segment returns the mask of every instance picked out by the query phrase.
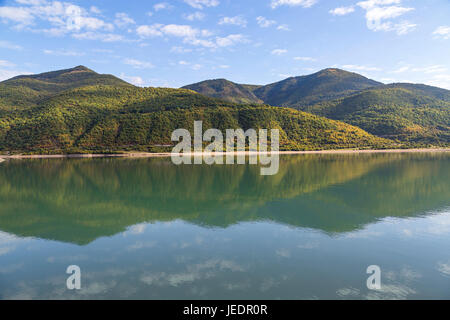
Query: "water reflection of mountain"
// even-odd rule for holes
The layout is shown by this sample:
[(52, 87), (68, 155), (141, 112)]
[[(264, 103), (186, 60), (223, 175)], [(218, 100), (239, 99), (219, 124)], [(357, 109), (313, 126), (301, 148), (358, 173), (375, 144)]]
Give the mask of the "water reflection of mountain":
[(401, 217), (411, 217), (448, 206), (450, 197), (450, 157), (446, 154), (368, 154), (362, 155), (308, 155), (283, 157), (278, 176), (259, 176), (259, 168), (252, 166), (173, 166), (168, 159), (21, 160), (3, 162), (0, 167), (0, 230), (22, 236), (30, 236), (80, 244), (86, 244), (99, 237), (112, 235), (125, 230), (128, 226), (144, 222), (170, 221), (179, 219), (207, 227), (226, 227), (240, 222), (268, 220), (293, 226), (312, 228), (335, 233), (351, 231), (388, 216)]

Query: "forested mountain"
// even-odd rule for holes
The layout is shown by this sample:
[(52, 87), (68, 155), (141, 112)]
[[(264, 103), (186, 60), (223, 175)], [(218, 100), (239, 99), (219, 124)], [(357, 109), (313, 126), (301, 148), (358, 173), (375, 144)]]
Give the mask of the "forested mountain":
[[(35, 75), (20, 76), (0, 83), (0, 152), (24, 153), (109, 152), (134, 150), (147, 151), (167, 151), (171, 149), (160, 145), (171, 145), (171, 132), (179, 127), (192, 130), (194, 120), (204, 120), (204, 129), (217, 128), (223, 130), (230, 128), (276, 128), (281, 130), (281, 150), (304, 150), (354, 148), (372, 148), (424, 146), (448, 146), (450, 142), (450, 91), (430, 86), (410, 84), (396, 84), (384, 85), (355, 74), (336, 69), (328, 69), (309, 76), (288, 79), (279, 83), (263, 87), (236, 84), (222, 79), (203, 82), (185, 87), (191, 89), (144, 88), (136, 87), (111, 75), (99, 74), (83, 66)], [(264, 95), (270, 101), (286, 101), (274, 107), (263, 104), (255, 95)], [(281, 107), (286, 104), (299, 110)], [(192, 91), (203, 91), (204, 95)]]
[(264, 103), (269, 105), (298, 108), (299, 107), (350, 95), (361, 90), (377, 86), (382, 84), (357, 74), (338, 69), (326, 69), (311, 75), (296, 77), (292, 77), (279, 82), (262, 86), (260, 85), (240, 85), (224, 79), (212, 80), (208, 80), (183, 87), (211, 97), (215, 97), (234, 102), (249, 102)]
[(68, 89), (78, 88), (84, 86), (101, 84), (121, 87), (124, 86), (133, 86), (122, 80), (111, 75), (107, 75), (99, 74), (83, 66), (79, 66), (71, 69), (62, 70), (33, 75), (28, 75), (18, 76), (0, 83), (0, 107), (33, 107), (41, 100)]
[(332, 68), (333, 69), (326, 69), (310, 75), (297, 77), (292, 77), (279, 82), (260, 87), (253, 91), (255, 95), (266, 103), (271, 105), (296, 108), (346, 96), (361, 90), (381, 85), (381, 83), (369, 79), (358, 74)]
[(251, 85), (242, 85), (229, 81), (225, 79), (216, 79), (214, 80), (208, 80), (194, 84), (182, 87), (185, 89), (189, 89), (209, 97), (219, 98), (233, 103), (263, 103), (263, 101), (256, 97), (254, 93)]
[(217, 128), (222, 130), (230, 128), (273, 128), (280, 129), (281, 149), (288, 150), (303, 150), (353, 148), (381, 148), (394, 146), (391, 141), (376, 137), (354, 126), (292, 109), (272, 107), (258, 104), (250, 105), (238, 104), (204, 96), (187, 89), (142, 88), (133, 86), (112, 76), (98, 74), (84, 67), (31, 76), (22, 76), (0, 83), (0, 151), (18, 153), (54, 153), (136, 151), (169, 151), (170, 149), (161, 149), (160, 145), (169, 145), (172, 131), (179, 128), (193, 129), (194, 120), (204, 120), (204, 130), (211, 128)]
[(359, 127), (377, 136), (407, 142), (440, 145), (448, 145), (450, 141), (450, 91), (438, 88), (423, 85), (403, 84), (390, 84), (392, 85), (381, 86), (360, 92), (351, 96), (331, 101), (324, 102), (311, 106), (307, 106), (299, 109), (333, 119), (340, 120)]
[[(450, 90), (420, 84), (398, 83), (385, 85), (357, 74), (337, 69), (326, 69), (312, 75), (290, 78), (276, 83), (263, 86), (247, 86), (246, 88), (266, 104), (283, 107), (289, 107), (348, 123), (359, 127), (375, 135), (411, 145), (450, 145)], [(230, 100), (225, 91), (221, 91), (221, 98)], [(209, 90), (203, 88), (202, 93), (209, 96)], [(205, 81), (202, 87), (207, 87), (211, 82)]]

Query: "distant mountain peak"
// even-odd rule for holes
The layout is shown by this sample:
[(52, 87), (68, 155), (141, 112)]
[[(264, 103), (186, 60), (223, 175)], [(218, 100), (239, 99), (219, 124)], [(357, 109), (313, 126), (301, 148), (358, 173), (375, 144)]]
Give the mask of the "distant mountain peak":
[(347, 71), (342, 69), (336, 68), (327, 68), (322, 70), (321, 70), (317, 73), (350, 73)]
[(341, 69), (337, 68), (327, 68), (322, 70), (321, 70), (316, 73), (311, 75), (311, 76), (315, 75), (334, 76), (354, 76), (362, 78), (367, 78), (357, 73)]
[(77, 66), (71, 69), (69, 69), (67, 70), (78, 71), (93, 72), (94, 72), (94, 71), (82, 65), (78, 65), (80, 66)]
[[(89, 86), (101, 85), (106, 86), (131, 86), (131, 84), (111, 75), (103, 74), (99, 74), (92, 70), (84, 66), (80, 65), (72, 68), (30, 75), (21, 75), (1, 82), (0, 85), (6, 85), (8, 88), (8, 94), (10, 101), (13, 105), (30, 105), (37, 102), (40, 99), (54, 95), (64, 91)], [(25, 101), (21, 92), (25, 89), (28, 90), (28, 100)]]
[(230, 102), (237, 103), (255, 103), (259, 104), (263, 102), (255, 96), (251, 89), (252, 85), (244, 85), (238, 84), (223, 78), (218, 79), (213, 79), (204, 81), (186, 86), (182, 88), (192, 90), (196, 92), (210, 97), (222, 99)]
[(381, 85), (381, 83), (367, 78), (361, 75), (336, 68), (328, 68), (319, 71), (313, 74), (285, 79), (279, 82), (263, 86), (253, 91), (255, 95), (266, 103), (272, 105), (280, 106), (299, 107), (314, 104), (325, 100), (329, 100), (347, 96), (358, 91)]

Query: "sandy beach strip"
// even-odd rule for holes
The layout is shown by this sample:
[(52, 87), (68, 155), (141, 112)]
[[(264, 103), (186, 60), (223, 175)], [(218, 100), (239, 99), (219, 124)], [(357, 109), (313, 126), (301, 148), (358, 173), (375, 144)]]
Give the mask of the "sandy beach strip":
[[(177, 153), (173, 156), (193, 156), (191, 157), (210, 155), (208, 156), (245, 155), (260, 155), (269, 154), (290, 155), (313, 154), (359, 154), (382, 153), (435, 153), (450, 152), (450, 148), (423, 148), (419, 149), (397, 149), (375, 150), (360, 150), (350, 149), (332, 150), (310, 151), (285, 151), (263, 152), (238, 151), (232, 152), (200, 153)], [(0, 162), (2, 162), (6, 159), (51, 159), (74, 158), (142, 158), (165, 157), (171, 157), (172, 153), (156, 153), (134, 152), (126, 152), (128, 153), (108, 154), (67, 154), (45, 155), (0, 155)]]

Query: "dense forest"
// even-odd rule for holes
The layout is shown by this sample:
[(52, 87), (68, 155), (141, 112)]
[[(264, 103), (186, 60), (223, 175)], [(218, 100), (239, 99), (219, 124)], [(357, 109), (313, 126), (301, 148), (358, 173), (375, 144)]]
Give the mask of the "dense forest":
[(352, 96), (332, 101), (325, 102), (312, 106), (301, 108), (305, 111), (333, 119), (340, 120), (359, 127), (375, 135), (403, 142), (429, 144), (444, 146), (450, 144), (450, 99), (447, 101), (436, 98), (437, 94), (424, 92), (418, 93), (414, 86), (397, 84), (397, 85), (384, 86), (366, 90)]
[(183, 89), (187, 89), (192, 90), (206, 96), (223, 99), (233, 103), (238, 103), (242, 104), (249, 103), (263, 103), (263, 101), (256, 96), (253, 92), (255, 88), (251, 86), (238, 84), (224, 79), (216, 79), (214, 80), (209, 80), (194, 84), (183, 87)]
[[(283, 107), (288, 107), (312, 113), (329, 118), (342, 121), (359, 127), (376, 136), (390, 139), (407, 146), (448, 146), (450, 142), (450, 90), (420, 84), (398, 83), (385, 85), (357, 74), (338, 69), (326, 69), (311, 75), (299, 77), (292, 77), (282, 81), (264, 86), (246, 86), (253, 94), (267, 104)], [(193, 90), (209, 96), (211, 90), (207, 88), (208, 80), (200, 87), (192, 86)], [(227, 91), (215, 92), (215, 95), (227, 100)], [(214, 81), (209, 82), (210, 86), (214, 85)]]
[[(240, 128), (246, 130), (250, 128), (280, 129), (280, 150), (307, 150), (357, 148), (388, 148), (439, 145), (449, 145), (449, 104), (444, 99), (448, 98), (445, 91), (436, 90), (426, 95), (410, 94), (407, 88), (377, 86), (373, 89), (354, 94), (354, 89), (342, 90), (353, 94), (347, 97), (306, 106), (303, 111), (285, 107), (275, 107), (260, 103), (239, 103), (202, 95), (189, 89), (147, 88), (136, 87), (110, 75), (102, 75), (82, 66), (76, 68), (28, 76), (20, 76), (0, 83), (0, 153), (37, 153), (42, 154), (69, 153), (145, 151), (152, 152), (171, 151), (171, 134), (175, 129), (186, 128), (192, 132), (194, 121), (203, 120), (203, 129), (216, 128), (222, 130)], [(258, 86), (238, 85), (238, 89), (246, 93), (260, 90)], [(377, 103), (382, 97), (386, 100), (385, 104)], [(425, 94), (428, 88), (420, 88)], [(408, 98), (409, 104), (403, 102)]]

